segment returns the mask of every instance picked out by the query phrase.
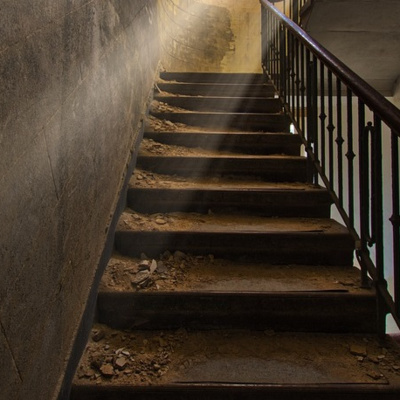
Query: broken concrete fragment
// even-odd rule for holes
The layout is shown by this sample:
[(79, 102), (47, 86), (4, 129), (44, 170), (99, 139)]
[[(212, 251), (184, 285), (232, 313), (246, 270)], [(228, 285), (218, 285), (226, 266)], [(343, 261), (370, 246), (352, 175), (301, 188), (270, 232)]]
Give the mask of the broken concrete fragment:
[(95, 342), (97, 342), (101, 340), (105, 337), (105, 333), (104, 331), (100, 329), (101, 330), (94, 330), (92, 333), (92, 340)]
[(144, 270), (146, 271), (141, 271), (137, 273), (135, 277), (131, 280), (131, 283), (134, 288), (142, 287), (146, 287), (148, 284), (150, 280), (150, 271), (148, 271)]
[(158, 266), (157, 261), (153, 259), (150, 266), (150, 272), (151, 274), (155, 272), (157, 270)]
[(139, 264), (138, 269), (139, 267), (139, 271), (145, 271), (145, 270), (149, 271), (150, 269), (150, 262), (147, 260), (142, 260)]
[(107, 378), (112, 378), (110, 377), (114, 376), (114, 369), (112, 365), (110, 364), (104, 364), (100, 369), (100, 371), (103, 376)]
[(128, 361), (126, 357), (119, 357), (115, 360), (114, 367), (121, 371), (125, 369), (128, 364)]
[(163, 273), (167, 272), (167, 268), (165, 264), (161, 261), (160, 260), (157, 264), (157, 272), (159, 273)]
[(366, 347), (365, 345), (352, 344), (350, 348), (350, 353), (356, 356), (360, 356), (365, 357), (367, 356), (367, 352)]

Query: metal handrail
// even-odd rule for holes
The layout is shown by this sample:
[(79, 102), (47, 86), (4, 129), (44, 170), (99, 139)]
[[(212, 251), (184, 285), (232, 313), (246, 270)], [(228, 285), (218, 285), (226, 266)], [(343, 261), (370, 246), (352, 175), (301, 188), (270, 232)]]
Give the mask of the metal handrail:
[[(384, 335), (386, 327), (386, 314), (391, 313), (400, 328), (400, 233), (399, 158), (400, 112), (397, 108), (331, 53), (275, 7), (270, 1), (260, 0), (262, 7), (262, 37), (263, 49), (262, 60), (263, 70), (275, 84), (285, 108), (304, 144), (307, 153), (309, 182), (317, 184), (321, 180), (329, 192), (341, 217), (355, 240), (356, 255), (361, 267), (362, 284), (367, 285), (370, 276), (377, 291), (378, 315), (377, 328)], [(392, 216), (385, 222), (383, 216), (383, 139), (386, 134), (391, 135), (391, 147), (389, 151), (391, 159), (391, 186)], [(392, 225), (394, 294), (388, 291), (384, 265), (384, 228), (389, 220)], [(284, 0), (283, 7), (295, 21), (300, 23), (301, 9), (306, 0)], [(357, 111), (353, 111), (355, 98)], [(371, 122), (366, 120), (371, 113)], [(359, 200), (359, 211), (355, 206)], [(354, 163), (357, 156), (359, 164)]]
[(319, 59), (323, 61), (326, 66), (358, 97), (362, 99), (365, 104), (379, 114), (380, 118), (400, 137), (400, 110), (396, 107), (377, 91), (323, 46), (315, 40), (306, 32), (293, 21), (277, 9), (267, 0), (260, 0), (263, 6), (267, 7), (281, 20), (282, 24), (299, 38)]

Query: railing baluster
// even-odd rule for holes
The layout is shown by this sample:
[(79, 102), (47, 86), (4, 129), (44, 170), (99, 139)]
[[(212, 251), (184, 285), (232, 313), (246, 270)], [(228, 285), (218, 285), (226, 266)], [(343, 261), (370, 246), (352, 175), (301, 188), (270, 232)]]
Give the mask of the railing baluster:
[(300, 59), (301, 75), (300, 82), (301, 110), (301, 122), (300, 126), (303, 133), (304, 133), (305, 129), (305, 114), (308, 110), (306, 109), (305, 94), (306, 87), (305, 84), (305, 47), (301, 42), (300, 51)]
[(297, 38), (296, 39), (296, 121), (298, 125), (300, 122), (300, 82), (301, 84), (300, 77), (300, 61), (299, 56), (300, 44)]
[(294, 114), (295, 106), (295, 92), (296, 94), (295, 83), (296, 79), (295, 62), (294, 58), (295, 52), (295, 40), (293, 36), (294, 35), (289, 34), (290, 42), (290, 51), (289, 55), (290, 59), (290, 68), (291, 74), (290, 72), (291, 82), (291, 89), (290, 93), (291, 101), (291, 113)]
[[(369, 254), (368, 246), (369, 238), (369, 226), (370, 222), (369, 209), (369, 176), (368, 172), (369, 166), (368, 136), (366, 134), (367, 131), (365, 127), (365, 105), (359, 98), (358, 105), (358, 114), (359, 136), (359, 168), (360, 180), (359, 184), (360, 202), (360, 245), (358, 251), (365, 254)], [(361, 263), (362, 273), (361, 275), (362, 279), (362, 286), (368, 286), (368, 271)]]
[(342, 89), (341, 86), (341, 82), (339, 79), (335, 79), (337, 84), (336, 87), (337, 109), (337, 136), (336, 140), (337, 146), (338, 179), (338, 195), (341, 207), (343, 207), (343, 146), (344, 142), (342, 130), (342, 100), (341, 93)]
[(326, 130), (326, 116), (327, 118), (325, 107), (325, 67), (323, 63), (320, 63), (320, 113), (319, 118), (320, 118), (321, 148), (320, 152), (321, 162), (321, 166), (324, 174), (325, 173), (326, 153), (326, 138), (325, 134)]
[(352, 93), (350, 89), (347, 89), (347, 151), (346, 156), (348, 160), (348, 213), (349, 217), (352, 227), (354, 227), (354, 162), (355, 154), (353, 150), (353, 108)]
[(394, 296), (397, 316), (400, 318), (400, 206), (399, 183), (400, 176), (399, 169), (399, 137), (393, 130), (391, 133), (391, 161), (392, 183), (392, 208), (393, 212), (390, 219), (393, 229), (393, 260), (394, 282)]
[(335, 186), (334, 181), (334, 151), (333, 153), (334, 148), (333, 144), (334, 140), (334, 133), (335, 127), (333, 123), (333, 79), (332, 72), (328, 69), (328, 124), (327, 128), (328, 132), (328, 154), (329, 152), (328, 161), (328, 166), (330, 186), (330, 190), (334, 190)]
[[(372, 236), (375, 243), (375, 264), (378, 276), (378, 285), (387, 288), (387, 283), (385, 279), (384, 264), (384, 249), (383, 244), (384, 240), (383, 235), (383, 212), (382, 163), (382, 126), (381, 119), (374, 113), (374, 129), (371, 131), (372, 135), (371, 142), (372, 148), (371, 152), (372, 160), (371, 158), (372, 182)], [(378, 331), (382, 336), (385, 332), (386, 320), (386, 312), (387, 308), (380, 292), (378, 298)]]

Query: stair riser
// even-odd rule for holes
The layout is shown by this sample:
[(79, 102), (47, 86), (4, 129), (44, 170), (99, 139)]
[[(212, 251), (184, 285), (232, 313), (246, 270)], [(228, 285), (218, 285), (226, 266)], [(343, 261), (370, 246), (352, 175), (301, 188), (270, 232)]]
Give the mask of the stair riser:
[(210, 134), (202, 133), (182, 133), (160, 132), (148, 132), (145, 133), (145, 137), (161, 143), (172, 145), (191, 147), (199, 147), (207, 150), (240, 152), (241, 153), (266, 155), (273, 154), (282, 154), (299, 156), (301, 143), (297, 135), (283, 134), (226, 134), (222, 134), (214, 133)]
[(154, 100), (169, 104), (171, 106), (180, 107), (188, 110), (195, 111), (226, 112), (233, 113), (237, 112), (244, 113), (278, 113), (282, 111), (280, 100), (271, 98), (233, 98), (227, 97), (223, 98), (207, 97), (189, 97), (167, 96), (155, 96)]
[(69, 400), (186, 400), (292, 400), (378, 400), (398, 400), (399, 392), (391, 388), (375, 384), (365, 385), (359, 384), (349, 385), (322, 385), (318, 387), (311, 385), (302, 386), (296, 385), (261, 385), (253, 384), (228, 386), (230, 385), (194, 384), (179, 384), (174, 385), (155, 387), (116, 387), (92, 385), (88, 386), (74, 386)]
[(351, 266), (353, 261), (353, 243), (349, 235), (302, 232), (298, 233), (268, 233), (264, 234), (243, 232), (228, 233), (188, 232), (164, 232), (154, 231), (150, 232), (124, 231), (117, 231), (115, 237), (116, 249), (123, 255), (139, 258), (142, 252), (151, 257), (156, 257), (168, 250), (172, 252), (177, 250), (192, 254), (208, 254), (228, 258), (234, 258), (240, 256), (263, 260), (271, 263), (284, 264), (335, 265)]
[(288, 132), (290, 123), (288, 119), (284, 116), (279, 114), (221, 114), (193, 113), (189, 112), (185, 113), (158, 113), (152, 112), (151, 115), (162, 120), (167, 120), (176, 123), (182, 123), (187, 125), (215, 129), (224, 129), (222, 130), (232, 129), (249, 130), (269, 132)]
[(237, 191), (182, 189), (151, 189), (133, 188), (128, 191), (128, 206), (135, 211), (144, 213), (171, 212), (180, 211), (206, 213), (210, 210), (214, 212), (246, 212), (265, 216), (298, 217), (329, 218), (331, 202), (326, 192), (319, 193), (295, 191), (291, 192), (273, 192), (265, 193), (261, 191), (253, 191), (247, 190)]
[(224, 83), (237, 84), (264, 84), (266, 81), (266, 77), (262, 74), (249, 74), (233, 73), (229, 74), (225, 73), (191, 73), (169, 72), (160, 72), (160, 78), (167, 81), (199, 83), (215, 83), (220, 84)]
[(201, 330), (220, 329), (245, 329), (304, 332), (359, 333), (376, 333), (375, 299), (373, 296), (349, 295), (345, 293), (318, 294), (314, 293), (247, 294), (177, 293), (104, 293), (99, 293), (98, 304), (98, 321), (117, 329), (151, 329), (160, 330), (185, 328)]
[(274, 97), (275, 93), (275, 89), (272, 85), (258, 84), (249, 86), (244, 84), (211, 84), (181, 83), (158, 83), (157, 86), (163, 92), (175, 94), (195, 96), (224, 97), (247, 97), (251, 98), (258, 97)]
[(164, 174), (199, 177), (214, 176), (218, 174), (223, 175), (230, 175), (255, 176), (274, 182), (284, 181), (289, 182), (306, 182), (306, 160), (301, 158), (295, 159), (272, 158), (270, 159), (258, 158), (238, 159), (234, 158), (182, 157), (144, 156), (139, 156), (137, 164), (140, 168), (162, 174)]

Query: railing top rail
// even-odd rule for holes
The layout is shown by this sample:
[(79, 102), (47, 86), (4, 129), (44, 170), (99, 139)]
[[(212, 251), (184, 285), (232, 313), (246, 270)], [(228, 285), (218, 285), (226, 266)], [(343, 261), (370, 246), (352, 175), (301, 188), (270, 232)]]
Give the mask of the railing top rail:
[(301, 28), (294, 22), (273, 6), (271, 2), (267, 0), (260, 0), (261, 4), (267, 8), (279, 18), (287, 29), (289, 30), (315, 55), (357, 96), (372, 110), (380, 117), (382, 121), (400, 137), (400, 110), (389, 101), (382, 95), (336, 57)]

